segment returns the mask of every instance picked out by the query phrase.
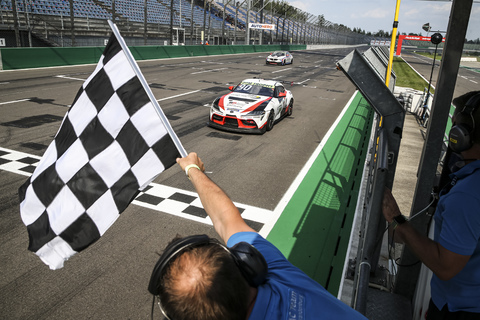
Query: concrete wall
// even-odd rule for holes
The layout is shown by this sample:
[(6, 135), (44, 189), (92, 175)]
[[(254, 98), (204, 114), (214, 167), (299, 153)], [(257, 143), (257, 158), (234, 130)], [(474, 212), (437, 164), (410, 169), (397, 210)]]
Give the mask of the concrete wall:
[[(104, 47), (43, 47), (41, 48), (6, 48), (0, 49), (0, 70), (8, 70), (69, 65), (96, 64), (103, 53)], [(138, 46), (128, 47), (137, 61), (144, 60), (194, 56), (204, 56), (224, 54), (253, 53), (256, 52), (268, 52), (278, 50), (305, 50), (307, 45), (201, 45), (194, 45), (190, 46)]]

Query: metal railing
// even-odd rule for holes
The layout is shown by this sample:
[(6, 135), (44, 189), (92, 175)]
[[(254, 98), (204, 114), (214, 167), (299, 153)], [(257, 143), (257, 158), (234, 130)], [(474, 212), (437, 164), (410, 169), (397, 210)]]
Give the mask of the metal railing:
[[(269, 2), (261, 10), (250, 8), (248, 0), (241, 2), (243, 3), (224, 0), (225, 5), (209, 0), (204, 1), (200, 0), (155, 0), (142, 1), (118, 0), (109, 1), (95, 0), (90, 5), (100, 13), (92, 14), (69, 9), (74, 7), (59, 1), (62, 5), (60, 9), (41, 9), (30, 0), (12, 1), (10, 8), (5, 1), (4, 6), (0, 6), (0, 37), (6, 38), (6, 47), (25, 46), (37, 46), (38, 42), (21, 40), (23, 33), (41, 39), (55, 40), (57, 46), (79, 46), (90, 45), (92, 40), (83, 40), (87, 38), (103, 37), (109, 33), (107, 19), (114, 19), (119, 29), (127, 40), (137, 38), (145, 44), (172, 44), (174, 28), (185, 30), (185, 40), (182, 44), (198, 44), (207, 40), (212, 44), (344, 44), (349, 45), (369, 43), (372, 37), (354, 32), (344, 26), (326, 20), (295, 8), (295, 13), (278, 15), (273, 9), (268, 10)], [(250, 23), (262, 23), (274, 25), (274, 30), (267, 31), (248, 28)], [(126, 11), (121, 11), (123, 2), (143, 13), (134, 15)]]

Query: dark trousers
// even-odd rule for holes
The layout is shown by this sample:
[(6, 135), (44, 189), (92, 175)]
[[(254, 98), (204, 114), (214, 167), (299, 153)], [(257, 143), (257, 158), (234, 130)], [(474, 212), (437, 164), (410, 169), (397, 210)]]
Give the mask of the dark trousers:
[(432, 300), (430, 300), (429, 306), (427, 314), (426, 320), (480, 320), (480, 313), (474, 313), (462, 311), (454, 312), (449, 312), (447, 304), (440, 310), (436, 307)]

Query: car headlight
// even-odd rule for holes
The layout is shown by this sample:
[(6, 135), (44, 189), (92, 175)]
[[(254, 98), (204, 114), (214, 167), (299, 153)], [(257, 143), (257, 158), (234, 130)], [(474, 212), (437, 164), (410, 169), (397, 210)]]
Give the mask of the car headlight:
[(212, 105), (212, 108), (215, 110), (220, 112), (220, 109), (218, 105), (220, 98), (216, 98), (218, 99), (215, 99)]
[(260, 111), (254, 110), (250, 112), (245, 116), (263, 116), (265, 113), (265, 111), (263, 110)]

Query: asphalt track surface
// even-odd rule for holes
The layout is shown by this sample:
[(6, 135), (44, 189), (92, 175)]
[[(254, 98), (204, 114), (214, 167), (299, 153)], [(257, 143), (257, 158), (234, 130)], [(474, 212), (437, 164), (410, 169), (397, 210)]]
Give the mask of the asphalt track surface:
[[(293, 52), (295, 64), (284, 66), (266, 66), (264, 53), (148, 61), (138, 62), (141, 70), (187, 152), (195, 151), (204, 160), (209, 176), (223, 188), (235, 202), (261, 214), (271, 212), (280, 200), (353, 94), (355, 89), (342, 72), (336, 70), (335, 62), (353, 50), (349, 48)], [(188, 218), (132, 203), (99, 241), (66, 262), (63, 269), (52, 271), (27, 249), (28, 236), (19, 214), (18, 188), (28, 176), (0, 169), (0, 289), (0, 318), (9, 319), (146, 319), (150, 317), (151, 297), (147, 290), (148, 280), (159, 253), (176, 234), (185, 235), (204, 233), (215, 237), (215, 233), (207, 219)], [(94, 69), (95, 65), (6, 71), (0, 73), (0, 148), (26, 154), (37, 158), (42, 155), (58, 130), (62, 119), (82, 83)], [(228, 86), (250, 77), (282, 80), (293, 93), (295, 100), (293, 115), (278, 122), (271, 131), (263, 135), (236, 134), (216, 130), (207, 126), (209, 106), (215, 97), (228, 92)], [(193, 187), (177, 165), (161, 174), (154, 182), (156, 186), (167, 186), (193, 195)], [(258, 230), (266, 219), (252, 217), (252, 225)]]
[[(476, 91), (480, 90), (480, 63), (461, 63), (458, 74), (457, 79), (452, 79), (455, 83), (454, 97), (458, 96), (471, 91)], [(402, 53), (402, 58), (423, 77), (428, 82), (430, 79), (430, 75), (432, 74), (432, 86), (436, 88), (438, 75), (440, 68), (440, 61), (436, 61), (435, 65), (432, 73), (433, 59), (429, 58), (404, 50)], [(474, 65), (469, 68), (465, 67), (470, 64)]]
[[(221, 186), (239, 206), (247, 206), (259, 215), (273, 210), (353, 94), (355, 88), (341, 72), (335, 69), (335, 62), (354, 49), (322, 50), (294, 52), (295, 62), (290, 66), (265, 66), (263, 54), (255, 54), (163, 60), (139, 62), (140, 67), (161, 106), (187, 151), (196, 151), (205, 162), (209, 176)], [(151, 272), (160, 252), (173, 236), (203, 233), (216, 236), (208, 220), (176, 215), (134, 202), (98, 242), (66, 262), (64, 269), (51, 271), (32, 253), (27, 251), (28, 239), (26, 229), (20, 219), (17, 189), (27, 179), (27, 175), (7, 170), (0, 170), (0, 298), (0, 319), (148, 319), (150, 315), (151, 297), (146, 288)], [(41, 156), (57, 131), (63, 117), (80, 86), (95, 67), (94, 65), (0, 72), (0, 149), (28, 154), (37, 158)], [(272, 131), (260, 136), (229, 133), (207, 127), (208, 107), (215, 97), (229, 91), (227, 87), (249, 77), (258, 77), (282, 80), (293, 84), (290, 88), (295, 96), (294, 115), (277, 123)], [(182, 171), (175, 166), (162, 173), (155, 181), (155, 186), (167, 186), (193, 195), (193, 189)], [(478, 89), (479, 73), (460, 69), (455, 95)], [(404, 58), (428, 80), (431, 68), (431, 60), (405, 54)], [(438, 64), (434, 72), (434, 85), (438, 70)], [(258, 229), (262, 224), (257, 222), (252, 225)], [(265, 221), (252, 216), (252, 220)]]

